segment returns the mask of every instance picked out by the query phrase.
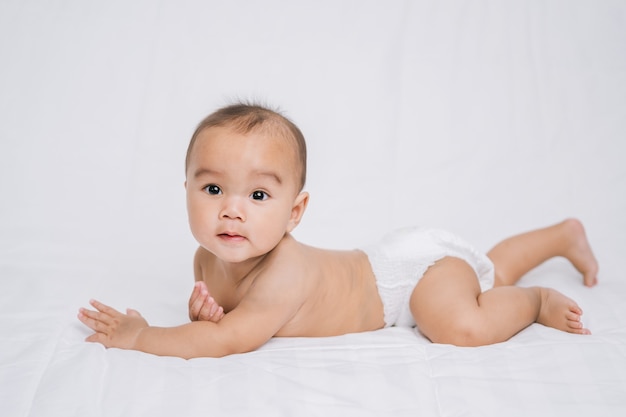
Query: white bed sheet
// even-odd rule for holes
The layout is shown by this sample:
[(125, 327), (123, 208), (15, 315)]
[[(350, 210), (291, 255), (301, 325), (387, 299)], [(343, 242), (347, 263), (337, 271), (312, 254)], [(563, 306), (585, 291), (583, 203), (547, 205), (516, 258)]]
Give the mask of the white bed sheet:
[[(454, 416), (622, 416), (626, 411), (626, 284), (623, 261), (626, 248), (626, 5), (621, 1), (368, 1), (252, 2), (162, 1), (7, 0), (0, 3), (0, 415), (14, 417), (81, 416), (405, 415)], [(186, 226), (182, 168), (188, 137), (203, 116), (232, 97), (259, 99), (281, 107), (301, 127), (308, 141), (310, 206), (295, 235), (304, 242), (323, 247), (352, 248), (375, 240), (391, 228), (415, 224), (450, 229), (485, 250), (507, 235), (574, 216), (582, 218), (600, 264), (600, 284), (591, 290), (582, 286), (576, 270), (558, 258), (532, 272), (520, 285), (550, 285), (579, 301), (592, 336), (580, 338), (534, 324), (505, 343), (476, 349), (430, 344), (416, 330), (399, 328), (320, 339), (274, 339), (256, 352), (219, 359), (184, 360), (111, 349), (83, 342), (88, 332), (76, 319), (77, 309), (93, 297), (119, 308), (135, 307), (154, 325), (171, 326), (187, 321), (186, 302), (192, 286), (191, 259), (195, 246)]]
[[(529, 416), (618, 416), (626, 409), (626, 302), (626, 286), (623, 281), (609, 280), (592, 289), (583, 287), (576, 272), (563, 261), (556, 260), (543, 265), (523, 279), (521, 285), (551, 285), (576, 298), (585, 309), (585, 324), (595, 332), (592, 336), (571, 335), (538, 325), (532, 325), (505, 343), (477, 348), (463, 348), (429, 343), (416, 329), (390, 328), (374, 332), (327, 338), (276, 338), (255, 352), (218, 359), (205, 358), (186, 360), (115, 349), (106, 350), (102, 346), (83, 342), (88, 333), (74, 317), (83, 291), (68, 286), (50, 295), (67, 300), (67, 305), (28, 311), (22, 307), (32, 288), (44, 280), (32, 274), (21, 275), (19, 266), (7, 268), (6, 263), (0, 272), (17, 280), (3, 294), (3, 311), (0, 317), (2, 363), (0, 369), (3, 416), (120, 416), (139, 415), (162, 416), (175, 415), (196, 416), (295, 415), (400, 416), (421, 415), (444, 416)], [(182, 322), (186, 313), (185, 306), (154, 300), (144, 313), (155, 318), (154, 325)], [(130, 277), (117, 276), (109, 284), (136, 294), (142, 293), (142, 283), (124, 284)], [(63, 282), (66, 276), (77, 274), (67, 265), (45, 276), (45, 280)]]

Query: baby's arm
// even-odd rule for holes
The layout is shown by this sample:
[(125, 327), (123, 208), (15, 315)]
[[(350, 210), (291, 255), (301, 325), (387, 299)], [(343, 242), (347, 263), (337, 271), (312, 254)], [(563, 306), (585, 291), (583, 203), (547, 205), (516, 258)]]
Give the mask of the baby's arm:
[(223, 307), (218, 305), (214, 298), (210, 294), (204, 281), (197, 281), (195, 285), (189, 300), (189, 317), (191, 321), (208, 321), (217, 322), (223, 318), (224, 314)]
[(231, 354), (247, 352), (257, 349), (272, 337), (293, 317), (303, 304), (306, 293), (291, 281), (284, 279), (268, 279), (257, 281), (237, 307), (227, 314), (217, 323), (209, 321), (196, 321), (180, 326), (167, 328), (151, 327), (135, 310), (128, 310), (127, 315), (96, 301), (90, 301), (96, 311), (81, 309), (77, 318), (96, 333), (88, 337), (86, 341), (102, 343), (106, 348), (113, 347), (137, 350), (163, 356), (175, 356), (184, 358), (205, 357), (219, 357)]

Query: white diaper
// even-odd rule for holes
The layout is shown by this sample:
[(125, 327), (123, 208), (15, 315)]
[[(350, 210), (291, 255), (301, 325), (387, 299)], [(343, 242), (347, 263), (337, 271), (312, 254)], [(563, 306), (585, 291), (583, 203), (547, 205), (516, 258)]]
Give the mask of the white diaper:
[(417, 283), (429, 267), (439, 260), (445, 257), (456, 257), (465, 261), (475, 270), (482, 292), (492, 288), (494, 281), (494, 266), (490, 259), (457, 236), (443, 230), (425, 229), (414, 227), (399, 230), (384, 237), (380, 243), (366, 247), (362, 249), (367, 255), (377, 281), (378, 290), (384, 306), (384, 319), (386, 328), (393, 325), (410, 327), (415, 325), (409, 306), (410, 297)]

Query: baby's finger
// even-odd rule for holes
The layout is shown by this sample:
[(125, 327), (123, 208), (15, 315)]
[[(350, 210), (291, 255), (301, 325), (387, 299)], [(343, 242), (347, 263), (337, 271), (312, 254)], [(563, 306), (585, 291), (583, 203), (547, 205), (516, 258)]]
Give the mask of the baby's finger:
[(196, 287), (202, 292), (208, 292), (208, 289), (205, 282), (203, 281), (197, 281), (195, 284)]
[(78, 316), (79, 320), (88, 327), (97, 332), (104, 332), (108, 329), (108, 325), (101, 320), (100, 319), (100, 313), (95, 312), (85, 309), (80, 309)]
[(224, 312), (223, 307), (219, 306), (216, 302), (213, 302), (210, 313), (209, 312), (208, 317), (205, 318), (206, 321), (210, 321), (216, 323), (220, 321), (224, 316)]
[(219, 306), (217, 311), (213, 316), (212, 320), (216, 322), (220, 320), (224, 317), (224, 312), (223, 307)]
[(215, 305), (214, 300), (210, 297), (208, 297), (203, 304), (199, 313), (199, 319), (201, 320), (208, 321), (214, 313), (213, 309)]
[(189, 307), (193, 306), (192, 305), (200, 295), (200, 289), (198, 284), (197, 281), (193, 288), (192, 292), (190, 296), (189, 303)]
[(107, 338), (103, 333), (96, 332), (85, 339), (85, 341), (95, 343), (99, 343), (106, 346)]
[(210, 311), (209, 316), (212, 317), (216, 314), (219, 308), (219, 306), (212, 297), (209, 297), (210, 307)]
[(96, 320), (91, 318), (86, 314), (86, 310), (82, 309), (80, 309), (78, 314), (77, 317), (80, 321), (88, 327), (92, 329), (94, 329), (94, 328), (96, 324)]
[(206, 296), (204, 296), (200, 295), (200, 296), (196, 298), (189, 308), (190, 319), (193, 321), (198, 320), (202, 309), (206, 301)]
[(199, 312), (197, 306), (196, 308), (195, 304), (189, 306), (189, 319), (192, 321), (197, 321), (198, 319)]
[(212, 317), (213, 317), (219, 308), (219, 307), (215, 301), (214, 299), (213, 302), (211, 305), (211, 312), (208, 314)]
[(90, 304), (100, 312), (105, 314), (111, 316), (121, 315), (121, 313), (116, 310), (115, 309), (100, 302), (96, 300), (92, 299), (91, 301), (90, 299)]
[(83, 315), (83, 316), (95, 321), (101, 322), (107, 324), (111, 324), (111, 323), (113, 319), (110, 315), (96, 311), (88, 310), (90, 309), (80, 308), (79, 313)]

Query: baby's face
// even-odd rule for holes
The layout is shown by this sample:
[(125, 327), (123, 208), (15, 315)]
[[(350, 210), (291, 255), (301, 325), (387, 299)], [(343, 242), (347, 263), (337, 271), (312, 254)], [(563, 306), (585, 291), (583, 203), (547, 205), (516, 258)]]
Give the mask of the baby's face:
[(299, 217), (294, 221), (294, 207), (301, 196), (299, 192), (297, 161), (293, 144), (286, 138), (255, 132), (243, 134), (226, 127), (211, 127), (200, 132), (191, 152), (187, 173), (186, 188), (188, 213), (191, 230), (199, 244), (222, 260), (230, 262), (239, 262), (265, 254), (274, 248), (286, 233), (291, 231), (297, 224)]

